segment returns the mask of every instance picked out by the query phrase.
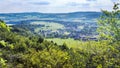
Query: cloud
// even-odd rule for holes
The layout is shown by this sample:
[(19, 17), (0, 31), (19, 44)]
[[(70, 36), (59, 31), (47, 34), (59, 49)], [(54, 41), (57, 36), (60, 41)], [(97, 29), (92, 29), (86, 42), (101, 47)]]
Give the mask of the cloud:
[(88, 1), (98, 1), (96, 0), (85, 0)]
[(31, 2), (31, 4), (38, 5), (49, 5), (51, 3), (47, 2)]
[(101, 9), (111, 10), (112, 6), (113, 6), (113, 2), (115, 2), (118, 0), (1, 0), (0, 3), (2, 6), (0, 6), (0, 13), (6, 13), (13, 12), (11, 13), (16, 12), (36, 12), (51, 13), (62, 13), (69, 12), (84, 11), (101, 11)]
[(67, 3), (66, 5), (71, 6), (79, 6), (81, 4), (74, 2), (69, 2), (71, 3)]

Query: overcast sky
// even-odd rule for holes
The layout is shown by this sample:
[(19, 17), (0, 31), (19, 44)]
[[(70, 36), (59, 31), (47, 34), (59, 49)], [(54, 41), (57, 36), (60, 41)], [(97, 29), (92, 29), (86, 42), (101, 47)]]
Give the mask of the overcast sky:
[(113, 5), (113, 2), (119, 1), (117, 0), (0, 0), (0, 13), (9, 13), (24, 12), (35, 12), (50, 13), (64, 13), (71, 12), (86, 11), (97, 11), (97, 12), (101, 10), (102, 9), (112, 10), (111, 9)]

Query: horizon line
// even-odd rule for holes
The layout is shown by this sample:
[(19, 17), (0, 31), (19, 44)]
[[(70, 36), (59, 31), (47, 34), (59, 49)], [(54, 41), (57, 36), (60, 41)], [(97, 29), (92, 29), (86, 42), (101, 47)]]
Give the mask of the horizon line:
[(102, 12), (100, 11), (75, 11), (71, 12), (0, 12), (0, 14), (9, 14), (22, 13), (37, 13), (50, 14), (60, 14), (71, 13), (84, 12)]

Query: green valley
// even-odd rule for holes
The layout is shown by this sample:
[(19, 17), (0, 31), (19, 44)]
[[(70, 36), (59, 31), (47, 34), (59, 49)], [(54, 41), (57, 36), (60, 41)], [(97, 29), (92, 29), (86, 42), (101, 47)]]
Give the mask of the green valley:
[[(40, 13), (26, 13), (0, 14), (2, 20), (0, 20), (0, 68), (120, 68), (120, 16), (119, 3), (114, 3), (113, 9), (112, 11), (102, 10), (102, 13), (92, 12), (80, 12), (64, 14), (49, 14)], [(96, 25), (94, 17), (95, 18), (99, 16), (100, 13), (101, 14), (100, 18), (98, 18)], [(78, 20), (79, 15), (80, 15), (82, 20)], [(72, 22), (74, 21), (84, 21), (84, 22), (80, 23), (81, 22)], [(50, 4), (48, 3), (42, 3), (43, 6), (43, 4)], [(82, 17), (84, 15), (87, 17)], [(47, 19), (43, 21), (42, 19)], [(85, 21), (86, 19), (87, 23), (85, 23)], [(41, 4), (41, 3), (37, 3), (37, 4)], [(42, 17), (40, 18), (37, 17)]]

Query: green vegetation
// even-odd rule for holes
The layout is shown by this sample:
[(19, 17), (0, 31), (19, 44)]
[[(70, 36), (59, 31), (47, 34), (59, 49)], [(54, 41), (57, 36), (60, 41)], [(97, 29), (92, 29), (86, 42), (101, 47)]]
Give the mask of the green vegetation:
[(4, 21), (0, 20), (0, 30), (5, 31), (10, 31), (10, 28), (6, 25)]
[(113, 40), (116, 41), (120, 41), (120, 13), (119, 6), (118, 8), (119, 3), (115, 3), (113, 9), (113, 10), (114, 11), (110, 12), (106, 10), (101, 11), (103, 12), (103, 13), (101, 17), (98, 21), (99, 26), (100, 26), (98, 30), (99, 31), (102, 38), (103, 39), (105, 39), (113, 41)]
[[(14, 28), (13, 27), (11, 32), (9, 28), (3, 21), (0, 21), (0, 68), (120, 68), (120, 43), (118, 39), (115, 36), (120, 37), (119, 32), (116, 36), (116, 33), (113, 33), (113, 35), (109, 34), (111, 35), (111, 37), (110, 37), (103, 39), (103, 35), (102, 38), (102, 39), (98, 41), (85, 41), (87, 42), (80, 41), (76, 41), (72, 39), (62, 40), (64, 39), (54, 39), (56, 40), (46, 39), (51, 41), (47, 41), (42, 38), (39, 36), (35, 36), (31, 34), (30, 35), (26, 34), (19, 34), (19, 30), (18, 28), (18, 32), (12, 32), (13, 30), (17, 28)], [(29, 33), (27, 32), (26, 32), (22, 29), (19, 29), (21, 30), (22, 30), (26, 33)], [(115, 39), (116, 40), (111, 39), (112, 36)], [(109, 20), (108, 18), (108, 21), (111, 21), (111, 19)], [(110, 24), (112, 23), (108, 23), (108, 25)], [(113, 27), (114, 29), (114, 26), (110, 26)], [(106, 37), (108, 34), (107, 32)], [(62, 42), (59, 41), (61, 40)], [(56, 43), (53, 42), (55, 41)], [(104, 11), (103, 13), (105, 13)], [(113, 13), (112, 11), (111, 13)], [(102, 21), (104, 21), (103, 19)], [(104, 23), (106, 23), (105, 21)], [(111, 42), (112, 40), (112, 44)], [(105, 19), (106, 21), (106, 18)], [(110, 40), (107, 40), (108, 39)]]
[[(100, 46), (101, 47), (105, 48), (103, 47), (108, 45), (106, 44), (108, 43), (105, 43), (109, 41), (98, 41), (100, 42), (92, 41), (83, 41), (75, 40), (71, 38), (67, 39), (53, 38), (49, 39), (45, 39), (48, 41), (53, 41), (59, 45), (65, 44), (70, 48), (77, 48), (82, 49), (91, 50), (90, 46), (91, 47), (96, 48), (97, 49), (102, 49), (100, 48), (99, 48), (99, 44)], [(98, 45), (98, 48), (97, 47)]]
[(34, 25), (43, 25), (43, 27), (39, 27), (35, 28), (35, 32), (37, 33), (41, 30), (46, 30), (44, 31), (50, 30), (55, 31), (53, 30), (62, 29), (64, 28), (64, 25), (52, 22), (32, 22), (29, 24)]

